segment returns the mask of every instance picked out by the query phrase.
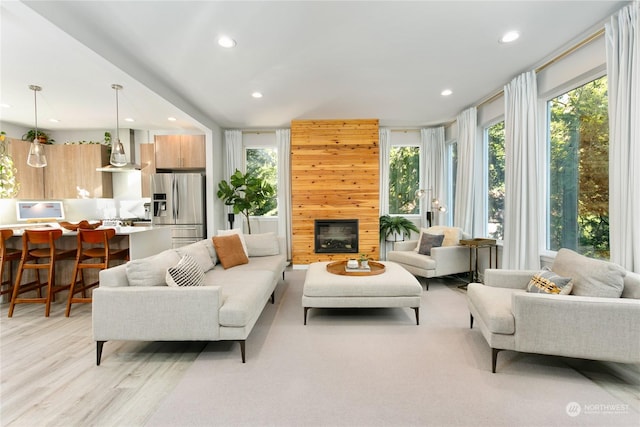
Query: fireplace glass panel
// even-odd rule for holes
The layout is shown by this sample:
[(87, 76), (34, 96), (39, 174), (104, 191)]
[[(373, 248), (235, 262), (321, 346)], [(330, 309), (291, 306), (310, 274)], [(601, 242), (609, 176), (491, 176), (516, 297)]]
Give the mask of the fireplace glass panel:
[(315, 220), (315, 253), (358, 253), (358, 219), (332, 220)]

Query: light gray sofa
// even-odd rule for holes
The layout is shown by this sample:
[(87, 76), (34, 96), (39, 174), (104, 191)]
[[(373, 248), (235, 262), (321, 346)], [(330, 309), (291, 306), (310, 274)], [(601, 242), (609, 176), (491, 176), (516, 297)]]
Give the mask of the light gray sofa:
[(485, 284), (470, 283), (467, 290), (467, 300), (470, 313), (470, 327), (477, 325), (492, 350), (492, 373), (496, 371), (497, 353), (505, 350), (627, 363), (640, 363), (640, 274), (626, 271), (616, 264), (583, 256), (567, 249), (560, 249), (550, 270), (562, 277), (571, 278), (573, 288), (571, 294), (565, 295), (527, 292), (527, 287), (536, 271), (486, 269), (485, 274)]
[[(97, 345), (97, 365), (100, 365), (102, 349), (105, 342), (111, 340), (152, 341), (203, 341), (234, 340), (240, 343), (242, 362), (245, 363), (245, 341), (269, 299), (274, 303), (275, 289), (287, 265), (284, 240), (271, 233), (263, 235), (244, 235), (250, 263), (225, 269), (219, 264), (215, 265), (217, 258), (211, 238), (181, 248), (167, 250), (153, 256), (134, 261), (101, 271), (99, 287), (93, 291), (93, 335)], [(176, 264), (184, 254), (189, 254), (200, 263), (209, 264), (212, 268), (205, 273), (203, 286), (172, 287), (165, 284), (166, 269)], [(272, 237), (273, 242), (269, 243), (267, 237)]]
[[(470, 268), (469, 259), (469, 248), (458, 244), (460, 239), (467, 239), (471, 237), (457, 228), (459, 234), (456, 238), (452, 238), (451, 245), (447, 246), (435, 247), (431, 249), (431, 255), (424, 255), (415, 250), (420, 240), (413, 240), (397, 242), (394, 243), (393, 251), (387, 252), (387, 260), (399, 264), (415, 276), (424, 277), (425, 279), (461, 273), (469, 272)], [(435, 227), (420, 230), (432, 234), (443, 234), (442, 230), (447, 229), (454, 229), (451, 227)], [(429, 290), (429, 283), (426, 279), (426, 290)]]

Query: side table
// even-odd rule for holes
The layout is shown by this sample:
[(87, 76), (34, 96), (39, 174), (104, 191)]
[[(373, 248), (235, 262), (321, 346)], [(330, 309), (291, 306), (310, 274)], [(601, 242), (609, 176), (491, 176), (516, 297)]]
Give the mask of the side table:
[[(481, 238), (475, 238), (471, 239), (463, 239), (459, 241), (461, 245), (469, 247), (469, 267), (470, 281), (475, 282), (479, 281), (478, 260), (478, 249), (483, 248), (489, 248), (489, 268), (492, 268), (492, 248), (495, 248), (495, 268), (498, 268), (498, 247), (495, 239)], [(473, 267), (473, 254), (475, 248), (475, 267)]]

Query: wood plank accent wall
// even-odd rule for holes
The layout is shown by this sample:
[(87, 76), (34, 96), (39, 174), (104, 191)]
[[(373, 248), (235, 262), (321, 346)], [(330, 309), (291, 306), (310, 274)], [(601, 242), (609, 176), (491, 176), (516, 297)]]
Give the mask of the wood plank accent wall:
[(354, 254), (316, 254), (314, 248), (314, 219), (359, 219), (359, 253), (366, 253), (372, 259), (379, 260), (379, 124), (377, 119), (359, 119), (355, 120), (296, 120), (291, 122), (291, 183), (292, 205), (292, 264), (307, 264), (318, 261), (341, 260), (358, 257)]

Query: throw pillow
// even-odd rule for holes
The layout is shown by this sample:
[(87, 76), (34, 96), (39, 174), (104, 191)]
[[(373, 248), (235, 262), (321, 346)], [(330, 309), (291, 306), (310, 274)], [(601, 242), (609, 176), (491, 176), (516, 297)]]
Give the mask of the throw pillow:
[(431, 249), (435, 247), (441, 247), (445, 236), (443, 235), (434, 235), (426, 233), (422, 233), (420, 241), (420, 245), (418, 253), (425, 255), (431, 255)]
[(534, 293), (542, 293), (566, 295), (570, 293), (573, 285), (571, 278), (560, 276), (552, 271), (547, 266), (534, 275), (527, 286), (527, 292)]
[(626, 270), (622, 267), (618, 265), (607, 261), (590, 258), (565, 248), (561, 248), (558, 252), (552, 266), (551, 270), (562, 276), (573, 278), (573, 285), (572, 294), (580, 296), (605, 297), (618, 298), (621, 296), (624, 286), (624, 278), (626, 274)]
[(242, 247), (242, 244), (240, 238), (237, 234), (233, 234), (226, 236), (217, 236), (213, 238), (213, 243), (220, 261), (224, 269), (227, 269), (238, 265), (247, 264), (249, 261)]
[(249, 257), (278, 255), (280, 250), (277, 235), (273, 232), (267, 232), (269, 233), (255, 234), (248, 234), (244, 236), (245, 241)]
[(203, 240), (182, 247), (176, 248), (176, 252), (181, 256), (190, 255), (198, 264), (204, 273), (214, 268), (214, 263), (212, 259), (209, 251), (207, 247), (208, 242), (212, 247), (212, 243), (207, 240)]
[(200, 267), (197, 261), (192, 257), (185, 254), (176, 266), (168, 268), (166, 274), (166, 283), (170, 286), (201, 286), (204, 281), (204, 272)]
[(180, 257), (175, 250), (169, 249), (152, 256), (130, 261), (126, 265), (126, 274), (130, 286), (166, 286), (165, 276), (167, 268), (175, 265), (180, 261)]
[(218, 230), (218, 236), (226, 236), (235, 234), (239, 236), (241, 243), (243, 249), (246, 256), (248, 257), (249, 255), (244, 237), (243, 232), (239, 229), (234, 229), (230, 230)]
[(443, 246), (455, 246), (459, 245), (459, 242), (462, 237), (462, 229), (458, 227), (438, 226), (434, 226), (427, 228), (421, 228), (421, 232), (419, 240), (417, 245), (415, 249), (416, 252), (419, 252), (420, 245), (420, 241), (423, 233), (427, 233), (433, 235), (443, 235), (444, 239), (442, 245)]

